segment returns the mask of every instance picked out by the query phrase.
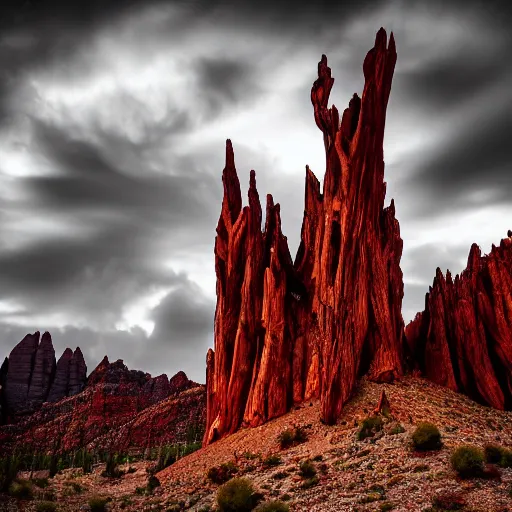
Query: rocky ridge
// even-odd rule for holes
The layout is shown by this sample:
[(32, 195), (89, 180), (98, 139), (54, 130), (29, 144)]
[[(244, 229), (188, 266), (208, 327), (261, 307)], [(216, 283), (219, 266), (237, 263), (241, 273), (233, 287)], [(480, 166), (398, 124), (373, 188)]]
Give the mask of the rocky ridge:
[(406, 335), (417, 369), (430, 380), (454, 390), (465, 393), (480, 402), (499, 409), (512, 409), (512, 230), (497, 248), (494, 244), (489, 255), (482, 255), (479, 247), (475, 243), (471, 248), (466, 269), (453, 279), (449, 269), (445, 276), (438, 267), (433, 283), (425, 297), (425, 310), (417, 314), (415, 318), (406, 328)]

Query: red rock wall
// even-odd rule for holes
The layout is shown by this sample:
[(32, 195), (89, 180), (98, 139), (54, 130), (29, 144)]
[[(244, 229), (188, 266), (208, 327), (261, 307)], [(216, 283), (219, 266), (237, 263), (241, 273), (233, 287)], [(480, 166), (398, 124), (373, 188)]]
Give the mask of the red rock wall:
[(489, 255), (482, 256), (479, 248), (475, 243), (471, 248), (466, 269), (453, 279), (448, 270), (445, 277), (439, 268), (425, 300), (425, 309), (406, 327), (406, 337), (420, 371), (429, 379), (437, 383), (467, 394), (476, 400), (499, 409), (512, 409), (512, 231), (502, 242), (499, 247), (493, 246)]
[(265, 230), (261, 230), (262, 213), (253, 170), (250, 177), (249, 206), (243, 208), (231, 141), (227, 141), (225, 168), (223, 172), (224, 196), (215, 245), (217, 284), (217, 306), (215, 318), (215, 352), (209, 351), (207, 359), (207, 425), (204, 444), (236, 431), (240, 426), (255, 426), (286, 412), (294, 402), (321, 395), (323, 421), (334, 424), (351, 393), (359, 372), (364, 370), (375, 380), (388, 382), (402, 375), (403, 323), (401, 312), (403, 289), (402, 275), (399, 265), (402, 247), (393, 201), (388, 208), (383, 208), (385, 196), (383, 142), (386, 109), (396, 57), (394, 41), (392, 35), (388, 47), (386, 33), (382, 28), (377, 35), (374, 48), (368, 52), (363, 67), (365, 83), (362, 99), (354, 95), (340, 122), (337, 108), (326, 108), (334, 80), (323, 55), (311, 94), (316, 124), (323, 131), (326, 154), (326, 167), (323, 195), (318, 181), (310, 169), (306, 169), (305, 210), (300, 247), (294, 264), (281, 229), (279, 206), (268, 195)]

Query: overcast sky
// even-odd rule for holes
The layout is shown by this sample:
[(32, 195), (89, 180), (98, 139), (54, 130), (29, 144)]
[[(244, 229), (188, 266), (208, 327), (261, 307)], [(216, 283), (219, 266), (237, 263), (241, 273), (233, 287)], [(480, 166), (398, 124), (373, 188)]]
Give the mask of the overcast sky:
[(505, 10), (507, 2), (431, 2), (395, 1), (321, 2), (192, 0), (180, 2), (69, 2), (66, 8), (48, 1), (7, 2), (0, 15), (0, 357), (6, 355), (27, 332), (50, 330), (58, 357), (66, 346), (82, 348), (90, 372), (106, 353), (112, 361), (121, 357), (129, 367), (170, 376), (180, 370), (203, 383), (206, 349), (213, 345), (213, 318), (215, 305), (214, 236), (221, 205), (225, 139), (232, 138), (239, 177), (246, 197), (250, 169), (255, 169), (260, 196), (270, 192), (281, 205), (283, 230), (293, 255), (297, 251), (303, 212), (305, 164), (321, 179), (325, 169), (322, 134), (315, 125), (309, 94), (322, 52), (326, 54), (335, 79), (331, 102), (343, 111), (354, 92), (363, 92), (362, 62), (381, 25), (395, 34), (398, 57), (389, 104), (384, 148), (388, 188), (387, 205), (393, 196), (405, 246), (401, 264), (405, 279), (404, 318), (407, 323), (421, 308), (437, 267), (457, 273), (465, 266), (471, 243), (477, 242), (485, 253), (512, 229), (512, 16)]

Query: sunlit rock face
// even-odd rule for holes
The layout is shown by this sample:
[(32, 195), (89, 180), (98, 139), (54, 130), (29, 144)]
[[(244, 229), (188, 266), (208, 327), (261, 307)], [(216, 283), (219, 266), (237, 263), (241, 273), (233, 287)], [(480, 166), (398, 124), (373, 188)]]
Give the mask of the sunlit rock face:
[(433, 283), (425, 297), (425, 310), (417, 314), (415, 318), (406, 328), (406, 336), (418, 369), (432, 381), (467, 394), (478, 401), (499, 409), (512, 409), (512, 231), (496, 248), (493, 244), (490, 254), (482, 256), (479, 248), (475, 243), (471, 248), (466, 269), (453, 279), (449, 271), (444, 275), (438, 267)]
[(254, 170), (250, 175), (248, 205), (242, 209), (242, 200), (231, 141), (226, 142), (226, 165), (223, 172), (224, 196), (215, 245), (217, 284), (217, 301), (214, 350), (209, 350), (207, 358), (207, 419), (205, 445), (244, 426), (255, 426), (284, 413), (295, 403), (314, 397), (321, 397), (323, 422), (335, 423), (351, 393), (359, 373), (366, 373), (375, 381), (388, 382), (403, 375), (403, 323), (401, 312), (403, 281), (399, 263), (403, 250), (393, 201), (384, 209), (385, 194), (383, 144), (386, 111), (397, 54), (392, 34), (388, 45), (386, 32), (381, 28), (363, 64), (365, 83), (362, 98), (354, 95), (341, 118), (336, 107), (326, 107), (334, 81), (324, 55), (318, 66), (318, 78), (313, 85), (311, 93), (315, 122), (323, 134), (326, 156), (323, 193), (318, 180), (310, 169), (306, 168), (305, 206), (300, 246), (294, 263), (281, 230), (279, 206), (267, 195), (265, 225), (262, 230), (262, 213)]

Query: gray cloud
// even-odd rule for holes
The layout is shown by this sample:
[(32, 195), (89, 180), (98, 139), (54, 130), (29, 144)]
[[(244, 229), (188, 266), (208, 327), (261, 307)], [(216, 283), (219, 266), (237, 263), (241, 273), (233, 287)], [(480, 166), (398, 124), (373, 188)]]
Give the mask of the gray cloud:
[[(124, 1), (58, 3), (44, 0), (18, 8), (9, 0), (0, 38), (0, 270), (0, 348), (6, 353), (29, 331), (50, 329), (60, 352), (68, 345), (81, 345), (91, 369), (107, 352), (111, 359), (123, 358), (128, 365), (155, 373), (184, 371), (204, 382), (204, 353), (213, 342), (214, 285), (213, 244), (222, 195), (221, 177), (225, 138), (231, 138), (245, 198), (250, 169), (255, 169), (261, 199), (269, 191), (282, 206), (283, 228), (294, 257), (302, 222), (305, 163), (322, 179), (324, 165), (321, 134), (314, 125), (309, 95), (320, 55), (326, 52), (336, 80), (332, 100), (342, 110), (352, 95), (363, 88), (362, 61), (380, 25), (394, 30), (398, 48), (398, 62), (391, 96), (386, 137), (386, 179), (395, 200), (406, 248), (402, 260), (405, 282), (404, 317), (411, 318), (422, 305), (437, 266), (460, 272), (470, 248), (457, 232), (441, 235), (409, 250), (408, 239), (422, 240), (422, 230), (442, 228), (448, 219), (497, 204), (506, 207), (511, 190), (509, 137), (512, 97), (506, 85), (510, 80), (510, 14), (497, 2), (404, 2), (269, 2), (196, 0), (184, 3)], [(150, 336), (135, 320), (133, 328), (115, 326), (137, 306), (155, 326)], [(136, 306), (158, 291), (159, 304)]]

